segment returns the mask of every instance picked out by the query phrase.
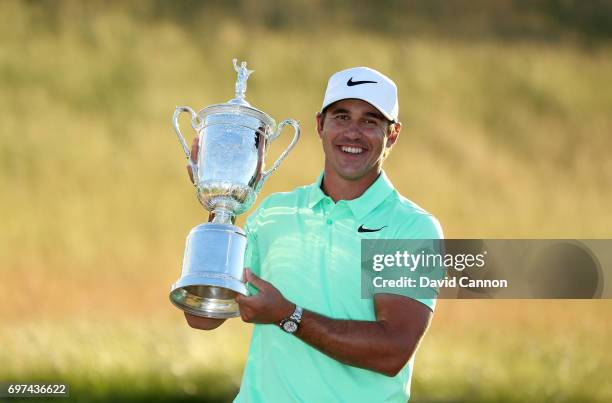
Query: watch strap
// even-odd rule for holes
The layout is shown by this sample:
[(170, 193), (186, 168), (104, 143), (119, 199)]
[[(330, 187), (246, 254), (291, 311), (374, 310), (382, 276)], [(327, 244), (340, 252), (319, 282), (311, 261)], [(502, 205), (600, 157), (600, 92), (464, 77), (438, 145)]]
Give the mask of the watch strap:
[[(279, 324), (282, 330), (288, 333), (292, 334), (296, 332), (299, 327), (301, 320), (303, 312), (302, 308), (296, 305), (294, 312), (288, 317), (282, 320)], [(286, 326), (289, 322), (294, 325)]]
[(293, 313), (289, 318), (299, 324), (301, 321), (303, 310), (301, 307), (296, 305), (296, 307)]

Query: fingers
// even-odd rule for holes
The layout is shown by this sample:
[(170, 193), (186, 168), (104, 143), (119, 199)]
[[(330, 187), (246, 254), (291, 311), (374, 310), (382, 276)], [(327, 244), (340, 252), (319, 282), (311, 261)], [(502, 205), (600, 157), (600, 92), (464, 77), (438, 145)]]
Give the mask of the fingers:
[(259, 290), (266, 288), (269, 283), (264, 280), (260, 278), (252, 272), (250, 268), (245, 268), (245, 275), (247, 282), (251, 283), (254, 286)]
[(186, 168), (187, 168), (188, 174), (190, 179), (192, 183), (196, 183), (194, 181), (193, 175), (193, 171), (191, 165), (188, 164)]
[[(260, 278), (252, 272), (250, 268), (245, 268), (244, 272), (245, 280), (247, 281), (259, 290), (255, 295), (248, 296), (240, 295), (236, 295), (235, 299), (239, 306), (241, 319), (248, 323), (277, 323), (283, 318), (287, 316), (285, 308), (291, 304), (283, 296), (272, 284)], [(296, 309), (294, 307), (289, 309)]]
[(249, 297), (241, 294), (239, 293), (238, 292), (234, 299), (239, 305), (243, 304), (247, 301)]
[(246, 323), (252, 323), (255, 313), (254, 309), (251, 305), (252, 303), (251, 298), (255, 298), (254, 296), (252, 297), (245, 296), (241, 294), (236, 294), (235, 300), (239, 306), (239, 312), (242, 320)]
[(265, 288), (267, 283), (255, 275), (249, 268), (245, 268), (244, 272), (245, 274), (245, 280), (257, 288), (260, 292), (256, 295), (246, 296), (238, 293), (235, 298), (235, 301), (239, 304), (240, 315), (243, 321), (247, 323), (253, 323), (259, 309), (258, 307), (261, 303), (262, 293), (262, 288)]
[(195, 137), (192, 142), (190, 156), (190, 163), (187, 164), (187, 169), (189, 177), (191, 181), (191, 182), (195, 184), (195, 180), (194, 180), (192, 164), (196, 164), (197, 162), (199, 150), (199, 144), (198, 139), (199, 138)]
[(193, 164), (197, 163), (198, 156), (199, 150), (199, 146), (198, 137), (195, 137), (192, 142), (191, 149), (191, 160)]

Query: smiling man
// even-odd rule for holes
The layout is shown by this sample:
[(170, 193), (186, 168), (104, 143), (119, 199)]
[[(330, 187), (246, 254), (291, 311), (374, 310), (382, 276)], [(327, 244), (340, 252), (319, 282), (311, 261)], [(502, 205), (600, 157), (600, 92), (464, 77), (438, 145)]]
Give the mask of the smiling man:
[[(430, 322), (436, 300), (380, 292), (371, 299), (361, 299), (361, 239), (442, 239), (442, 229), (434, 217), (398, 193), (382, 170), (383, 161), (398, 139), (401, 130), (396, 85), (386, 76), (370, 68), (358, 67), (337, 72), (329, 80), (321, 110), (317, 115), (317, 130), (323, 146), (325, 161), (324, 170), (314, 184), (269, 196), (247, 220), (246, 230), (248, 238), (245, 276), (250, 286), (251, 296), (237, 296), (242, 319), (255, 325), (241, 387), (235, 402), (404, 402), (410, 398), (410, 384), (415, 352)], [(210, 330), (218, 326), (224, 321), (185, 315), (191, 327)]]

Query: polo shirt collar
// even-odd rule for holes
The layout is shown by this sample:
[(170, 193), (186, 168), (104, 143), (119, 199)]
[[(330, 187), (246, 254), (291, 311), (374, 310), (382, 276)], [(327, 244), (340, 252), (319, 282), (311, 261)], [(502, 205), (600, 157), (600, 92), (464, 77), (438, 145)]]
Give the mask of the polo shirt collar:
[[(345, 201), (357, 219), (362, 219), (385, 200), (394, 188), (384, 171), (383, 170), (375, 181), (361, 196), (355, 199)], [(329, 197), (322, 191), (321, 186), (324, 175), (322, 171), (316, 182), (311, 187), (308, 203), (308, 207), (312, 208), (323, 199)]]
[(355, 199), (347, 201), (348, 204), (354, 215), (358, 219), (362, 219), (384, 201), (394, 189), (394, 188), (383, 170), (375, 181), (361, 196)]
[(328, 196), (322, 191), (321, 186), (324, 174), (322, 170), (315, 183), (314, 182), (311, 186), (308, 202), (308, 207), (312, 209), (315, 205)]

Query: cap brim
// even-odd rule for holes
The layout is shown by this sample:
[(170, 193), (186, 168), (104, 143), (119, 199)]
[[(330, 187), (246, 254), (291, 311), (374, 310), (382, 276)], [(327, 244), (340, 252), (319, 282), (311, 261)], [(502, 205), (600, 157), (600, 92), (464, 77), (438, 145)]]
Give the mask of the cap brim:
[(337, 99), (332, 98), (332, 99), (322, 106), (321, 111), (321, 113), (327, 108), (334, 103), (345, 99), (356, 99), (361, 100), (368, 103), (378, 110), (383, 116), (389, 120), (389, 121), (394, 122), (397, 120), (385, 112), (377, 105), (369, 100), (363, 98), (358, 96), (352, 96), (350, 97), (341, 97)]

